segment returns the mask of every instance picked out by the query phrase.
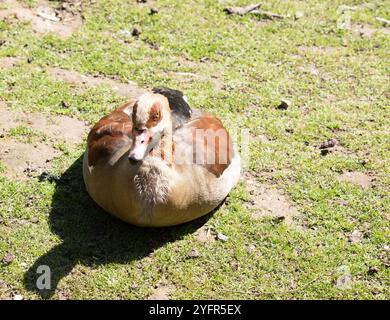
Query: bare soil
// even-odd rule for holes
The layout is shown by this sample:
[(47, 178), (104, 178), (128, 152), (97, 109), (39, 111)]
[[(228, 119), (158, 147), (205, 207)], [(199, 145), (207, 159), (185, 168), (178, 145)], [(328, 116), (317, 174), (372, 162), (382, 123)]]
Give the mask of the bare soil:
[(258, 180), (249, 173), (245, 174), (245, 179), (247, 186), (247, 190), (250, 195), (250, 200), (246, 206), (252, 211), (255, 218), (266, 216), (270, 216), (285, 221), (290, 224), (293, 220), (293, 218), (300, 214), (293, 204), (282, 191), (273, 187), (261, 184)]
[(28, 144), (17, 141), (13, 139), (0, 139), (0, 160), (7, 166), (6, 176), (14, 178), (25, 179), (32, 175), (37, 175), (50, 168), (50, 163), (55, 157), (59, 155), (59, 151), (43, 143)]
[(0, 101), (0, 161), (4, 163), (7, 169), (5, 173), (6, 176), (16, 178), (23, 180), (29, 177), (38, 175), (50, 169), (52, 160), (60, 155), (60, 151), (56, 150), (53, 146), (43, 142), (26, 143), (19, 141), (8, 135), (9, 130), (21, 126), (25, 126), (43, 134), (54, 142), (60, 138), (69, 144), (77, 144), (82, 142), (88, 132), (88, 128), (84, 122), (65, 116), (54, 116), (49, 114), (37, 113), (29, 113), (12, 111), (7, 108), (5, 102)]
[(374, 182), (374, 177), (371, 176), (367, 174), (360, 172), (355, 171), (351, 172), (346, 172), (342, 174), (338, 177), (338, 180), (341, 181), (348, 182), (361, 187), (365, 189), (371, 187), (373, 180)]
[(212, 233), (212, 231), (209, 226), (204, 225), (196, 231), (195, 235), (195, 239), (199, 242), (204, 244), (211, 243), (215, 241), (215, 237)]
[(4, 69), (8, 69), (14, 67), (19, 63), (21, 62), (21, 58), (17, 57), (2, 57), (4, 58), (0, 58), (0, 68)]
[(174, 292), (175, 288), (174, 286), (169, 284), (164, 281), (160, 281), (152, 290), (152, 291), (151, 295), (148, 298), (148, 300), (168, 300), (170, 299), (170, 295)]
[(29, 113), (12, 111), (7, 108), (5, 102), (0, 101), (0, 134), (6, 134), (7, 131), (11, 129), (22, 125), (30, 128), (42, 133), (46, 136), (56, 140), (60, 137), (60, 138), (68, 143), (75, 144), (80, 143), (86, 135), (89, 127), (82, 121), (66, 116), (55, 116), (50, 114), (40, 113)]
[(124, 83), (118, 82), (112, 79), (101, 77), (88, 75), (84, 75), (72, 70), (68, 70), (57, 68), (49, 68), (49, 73), (54, 79), (61, 80), (78, 87), (81, 86), (86, 88), (91, 87), (102, 85), (106, 85), (110, 87), (115, 92), (120, 96), (130, 98), (134, 98), (140, 95), (146, 91), (140, 88), (133, 82)]
[(37, 33), (42, 35), (50, 33), (54, 33), (63, 38), (68, 38), (83, 24), (81, 13), (81, 1), (64, 1), (59, 9), (55, 9), (50, 5), (49, 1), (40, 0), (37, 8), (32, 9), (24, 6), (15, 0), (5, 0), (2, 2), (6, 5), (7, 9), (0, 10), (0, 19), (10, 19), (15, 18), (20, 21), (26, 22), (30, 22), (33, 30)]

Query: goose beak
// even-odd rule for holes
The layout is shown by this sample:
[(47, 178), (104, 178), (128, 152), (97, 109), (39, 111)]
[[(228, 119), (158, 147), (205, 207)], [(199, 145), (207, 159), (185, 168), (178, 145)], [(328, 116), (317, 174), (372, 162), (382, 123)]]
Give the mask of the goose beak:
[(133, 140), (132, 146), (131, 146), (128, 157), (130, 162), (130, 163), (134, 164), (138, 162), (143, 160), (147, 153), (149, 144), (153, 137), (151, 132), (147, 129), (143, 129), (141, 130), (133, 130), (132, 136)]

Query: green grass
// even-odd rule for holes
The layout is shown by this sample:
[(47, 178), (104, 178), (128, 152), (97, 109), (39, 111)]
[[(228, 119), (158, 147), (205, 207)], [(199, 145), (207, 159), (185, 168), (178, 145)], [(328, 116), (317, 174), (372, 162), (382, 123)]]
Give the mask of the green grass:
[[(126, 225), (107, 215), (90, 200), (84, 189), (81, 172), (81, 157), (85, 146), (57, 146), (65, 152), (54, 163), (51, 173), (62, 175), (61, 181), (31, 179), (23, 182), (6, 178), (3, 164), (0, 171), (0, 258), (7, 252), (12, 252), (16, 259), (8, 265), (0, 264), (0, 277), (11, 289), (29, 299), (56, 298), (64, 294), (71, 298), (139, 299), (148, 297), (154, 285), (162, 278), (176, 287), (171, 298), (180, 299), (216, 298), (221, 299), (390, 299), (390, 269), (383, 261), (384, 246), (390, 244), (390, 140), (389, 35), (375, 17), (390, 19), (390, 4), (385, 1), (372, 1), (363, 7), (363, 1), (264, 1), (263, 10), (293, 15), (297, 9), (306, 14), (300, 19), (265, 20), (255, 15), (227, 16), (222, 9), (229, 5), (247, 5), (249, 1), (184, 1), (162, 0), (152, 4), (160, 10), (157, 15), (149, 15), (150, 6), (130, 1), (109, 0), (83, 5), (84, 25), (66, 41), (54, 35), (41, 36), (34, 34), (29, 24), (12, 20), (0, 22), (0, 39), (7, 40), (0, 48), (0, 57), (19, 56), (25, 61), (11, 69), (0, 70), (0, 99), (5, 100), (11, 109), (69, 115), (93, 123), (124, 100), (104, 86), (83, 91), (51, 78), (45, 68), (57, 67), (133, 81), (146, 88), (162, 85), (180, 89), (186, 93), (192, 106), (209, 110), (222, 118), (230, 129), (250, 129), (251, 136), (249, 169), (258, 173), (259, 182), (271, 184), (287, 192), (300, 213), (293, 224), (279, 223), (270, 218), (253, 219), (244, 202), (251, 197), (245, 192), (245, 180), (231, 193), (229, 200), (212, 215), (189, 224), (163, 230), (141, 229)], [(342, 4), (358, 7), (351, 15), (352, 25), (363, 24), (380, 31), (367, 38), (348, 30), (337, 30), (337, 7)], [(369, 173), (376, 177), (374, 186), (367, 189), (337, 180), (339, 173), (350, 170)], [(50, 265), (53, 273), (53, 291), (37, 292), (34, 286), (36, 267), (42, 264)], [(218, 241), (202, 244), (195, 239), (194, 232), (203, 222), (230, 237), (227, 242)], [(331, 137), (339, 139), (344, 151), (321, 156), (317, 145)], [(351, 288), (341, 289), (335, 285), (342, 268), (350, 269)], [(24, 141), (36, 137), (31, 128), (17, 127), (10, 134)], [(348, 234), (356, 229), (365, 230), (365, 235), (359, 243), (348, 242)], [(277, 106), (284, 97), (293, 103), (287, 110), (277, 110)], [(135, 26), (141, 31), (139, 38), (124, 35), (123, 30), (131, 31)], [(195, 247), (200, 253), (199, 258), (189, 259), (188, 252)], [(194, 72), (198, 77), (177, 76), (177, 72)], [(0, 298), (8, 296), (0, 283)], [(63, 109), (60, 101), (66, 101), (70, 107)], [(34, 7), (36, 1), (23, 1)], [(378, 272), (369, 272), (370, 267), (376, 267)], [(256, 250), (247, 250), (253, 244)]]

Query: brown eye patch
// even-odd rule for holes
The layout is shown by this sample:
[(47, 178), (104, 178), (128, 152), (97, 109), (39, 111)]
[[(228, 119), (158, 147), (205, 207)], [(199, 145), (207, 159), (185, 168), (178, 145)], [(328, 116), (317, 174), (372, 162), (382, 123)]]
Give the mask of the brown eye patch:
[(149, 118), (146, 124), (146, 127), (149, 128), (155, 126), (161, 121), (162, 117), (161, 111), (161, 107), (160, 103), (156, 102), (157, 103), (154, 103), (150, 109), (149, 114)]

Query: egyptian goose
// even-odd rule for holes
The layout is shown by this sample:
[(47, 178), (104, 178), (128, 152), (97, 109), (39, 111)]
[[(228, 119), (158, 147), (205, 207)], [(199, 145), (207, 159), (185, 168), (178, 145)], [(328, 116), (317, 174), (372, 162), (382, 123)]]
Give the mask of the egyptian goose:
[(190, 109), (181, 91), (165, 88), (154, 88), (151, 92), (145, 93), (135, 100), (125, 104), (103, 118), (93, 127), (88, 136), (86, 150), (83, 161), (83, 175), (87, 191), (94, 201), (108, 212), (124, 221), (138, 226), (153, 227), (172, 226), (190, 221), (208, 213), (218, 206), (225, 198), (238, 181), (240, 174), (240, 158), (229, 134), (219, 119), (213, 115)]

